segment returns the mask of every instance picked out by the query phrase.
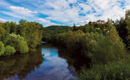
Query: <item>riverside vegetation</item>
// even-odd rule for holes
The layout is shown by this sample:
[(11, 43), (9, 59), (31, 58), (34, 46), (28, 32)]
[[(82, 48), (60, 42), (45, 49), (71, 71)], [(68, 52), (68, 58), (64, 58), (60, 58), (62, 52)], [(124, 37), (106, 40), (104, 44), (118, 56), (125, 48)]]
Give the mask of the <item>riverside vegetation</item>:
[(89, 69), (87, 66), (79, 66), (81, 67), (79, 71), (78, 70), (79, 79), (82, 80), (130, 80), (130, 62), (129, 58), (130, 42), (130, 11), (128, 11), (127, 10), (125, 19), (123, 18), (120, 19), (122, 20), (116, 20), (118, 21), (114, 22), (111, 20), (107, 20), (109, 21), (105, 24), (85, 24), (87, 25), (76, 27), (74, 24), (73, 28), (67, 27), (66, 28), (61, 26), (62, 27), (51, 26), (44, 29), (43, 34), (43, 40), (45, 40), (45, 41), (56, 45), (57, 46), (64, 47), (68, 53), (72, 54), (73, 55), (77, 55), (80, 57), (85, 57), (86, 59), (86, 63), (84, 60), (84, 64), (88, 64), (88, 60), (87, 62), (88, 58), (90, 62), (89, 67), (90, 65)]
[[(42, 40), (57, 46), (68, 52), (64, 54), (61, 50), (61, 54), (72, 55), (70, 56), (74, 55), (79, 56), (75, 58), (80, 61), (80, 57), (84, 59), (80, 62), (86, 64), (87, 65), (83, 65), (79, 64), (78, 75), (78, 79), (81, 80), (130, 80), (130, 58), (129, 60), (130, 54), (129, 55), (130, 45), (130, 10), (126, 12), (125, 18), (121, 18), (121, 20), (118, 20), (114, 22), (112, 20), (108, 20), (107, 23), (103, 24), (87, 24), (83, 26), (76, 27), (75, 24), (73, 27), (65, 26), (57, 26), (41, 27), (43, 26), (38, 23), (34, 22), (28, 22), (24, 20), (21, 20), (18, 25), (14, 22), (10, 22), (0, 23), (0, 56), (12, 55), (17, 52), (22, 53), (26, 53), (30, 50), (37, 48), (38, 45), (40, 45)], [(76, 59), (72, 57), (66, 57), (70, 59), (74, 63), (73, 59)]]
[(26, 20), (22, 20), (18, 23), (20, 24), (16, 24), (15, 22), (10, 22), (0, 23), (0, 56), (12, 55), (17, 52), (22, 53), (26, 53), (30, 50), (35, 48), (39, 45), (41, 44), (42, 36), (42, 25), (38, 24), (40, 23), (32, 22), (27, 22)]

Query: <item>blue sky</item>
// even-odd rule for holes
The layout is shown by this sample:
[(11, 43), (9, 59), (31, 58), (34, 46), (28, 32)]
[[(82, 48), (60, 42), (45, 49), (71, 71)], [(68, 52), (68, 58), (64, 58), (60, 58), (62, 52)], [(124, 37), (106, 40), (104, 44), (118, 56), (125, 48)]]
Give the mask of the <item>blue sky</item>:
[(30, 21), (35, 21), (40, 23), (44, 25), (42, 26), (57, 25), (72, 25), (74, 24), (79, 25), (83, 25), (90, 21), (95, 21), (99, 19), (103, 20), (107, 20), (109, 18), (114, 20), (119, 19), (121, 18), (119, 17), (124, 17), (126, 9), (130, 9), (130, 0), (0, 0), (0, 21), (4, 21), (2, 22), (9, 21), (14, 21), (18, 22), (19, 20), (24, 19)]

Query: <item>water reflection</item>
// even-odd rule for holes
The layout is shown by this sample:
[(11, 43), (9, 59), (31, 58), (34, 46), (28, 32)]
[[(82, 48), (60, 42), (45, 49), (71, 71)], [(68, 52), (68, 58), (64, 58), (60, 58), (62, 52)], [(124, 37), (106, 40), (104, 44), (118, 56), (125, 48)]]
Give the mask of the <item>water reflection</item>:
[(34, 72), (35, 72), (35, 70), (39, 68), (41, 63), (43, 62), (43, 58), (41, 53), (39, 51), (41, 50), (36, 50), (38, 51), (34, 51), (27, 54), (17, 54), (13, 56), (4, 57), (0, 57), (0, 80), (6, 80), (4, 79), (9, 80), (15, 80), (24, 79), (29, 73)]
[(65, 59), (64, 59), (60, 57), (59, 57), (58, 53), (58, 49), (54, 47), (50, 46), (52, 47), (48, 46), (46, 46), (45, 48), (45, 45), (43, 49), (42, 47), (42, 52), (44, 55), (44, 63), (42, 64), (43, 68), (41, 68), (45, 71), (40, 74), (43, 74), (42, 80), (76, 80), (76, 77), (72, 75), (73, 73), (74, 75), (75, 71), (73, 72), (68, 69), (68, 64)]
[(68, 55), (63, 55), (62, 57), (59, 56), (59, 52), (58, 48), (53, 47), (49, 45), (45, 45), (36, 51), (26, 54), (17, 54), (13, 56), (7, 57), (0, 57), (0, 80), (76, 80), (76, 72), (74, 67), (69, 65), (72, 64), (68, 62), (68, 58), (64, 57), (63, 56), (67, 56)]

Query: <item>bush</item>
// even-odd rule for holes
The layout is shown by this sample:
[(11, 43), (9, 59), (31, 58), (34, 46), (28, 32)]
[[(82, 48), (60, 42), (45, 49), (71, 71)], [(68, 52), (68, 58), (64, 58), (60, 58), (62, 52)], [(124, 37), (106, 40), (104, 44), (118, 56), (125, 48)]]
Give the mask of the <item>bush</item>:
[(4, 55), (5, 49), (3, 42), (0, 41), (0, 56)]
[(29, 51), (27, 43), (27, 41), (25, 41), (25, 40), (22, 36), (18, 35), (12, 33), (12, 34), (7, 35), (5, 39), (4, 38), (4, 42), (6, 45), (10, 45), (12, 46), (17, 50), (15, 51), (19, 51), (21, 53), (25, 53)]
[(92, 68), (87, 70), (84, 68), (82, 70), (79, 77), (80, 80), (129, 80), (130, 78), (130, 64), (123, 60), (121, 60), (121, 61), (109, 63), (104, 65), (93, 65), (93, 67)]
[(6, 46), (5, 50), (5, 54), (8, 55), (13, 55), (16, 51), (14, 47), (10, 46)]
[[(73, 31), (75, 32), (70, 31), (66, 33), (62, 33), (58, 35), (57, 35), (56, 39), (57, 43), (63, 44), (63, 45), (69, 49), (71, 48), (72, 49), (77, 47), (78, 48), (79, 47), (78, 44), (79, 43), (81, 38), (83, 38), (85, 34), (84, 35), (83, 31), (79, 30), (77, 31)], [(70, 46), (70, 44), (71, 44), (71, 45)]]

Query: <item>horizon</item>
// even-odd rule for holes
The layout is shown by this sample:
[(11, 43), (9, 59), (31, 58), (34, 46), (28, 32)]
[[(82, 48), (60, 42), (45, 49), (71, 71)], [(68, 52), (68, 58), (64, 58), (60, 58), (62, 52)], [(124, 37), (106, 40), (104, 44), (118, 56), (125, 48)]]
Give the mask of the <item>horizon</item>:
[(103, 20), (107, 21), (108, 17), (109, 18), (115, 21), (115, 20), (119, 20), (121, 17), (125, 17), (125, 11), (129, 9), (130, 9), (130, 1), (126, 0), (112, 0), (114, 1), (108, 0), (103, 1), (101, 0), (81, 0), (83, 1), (77, 0), (39, 0), (38, 1), (32, 0), (9, 0), (0, 0), (0, 8), (1, 6), (0, 15), (0, 21), (4, 22), (9, 21), (14, 21), (18, 23), (21, 19), (23, 19), (29, 21), (34, 21), (39, 23), (43, 25), (44, 26), (58, 25), (71, 26), (74, 24), (77, 26), (82, 25), (84, 25), (91, 21), (93, 22), (99, 20)]

